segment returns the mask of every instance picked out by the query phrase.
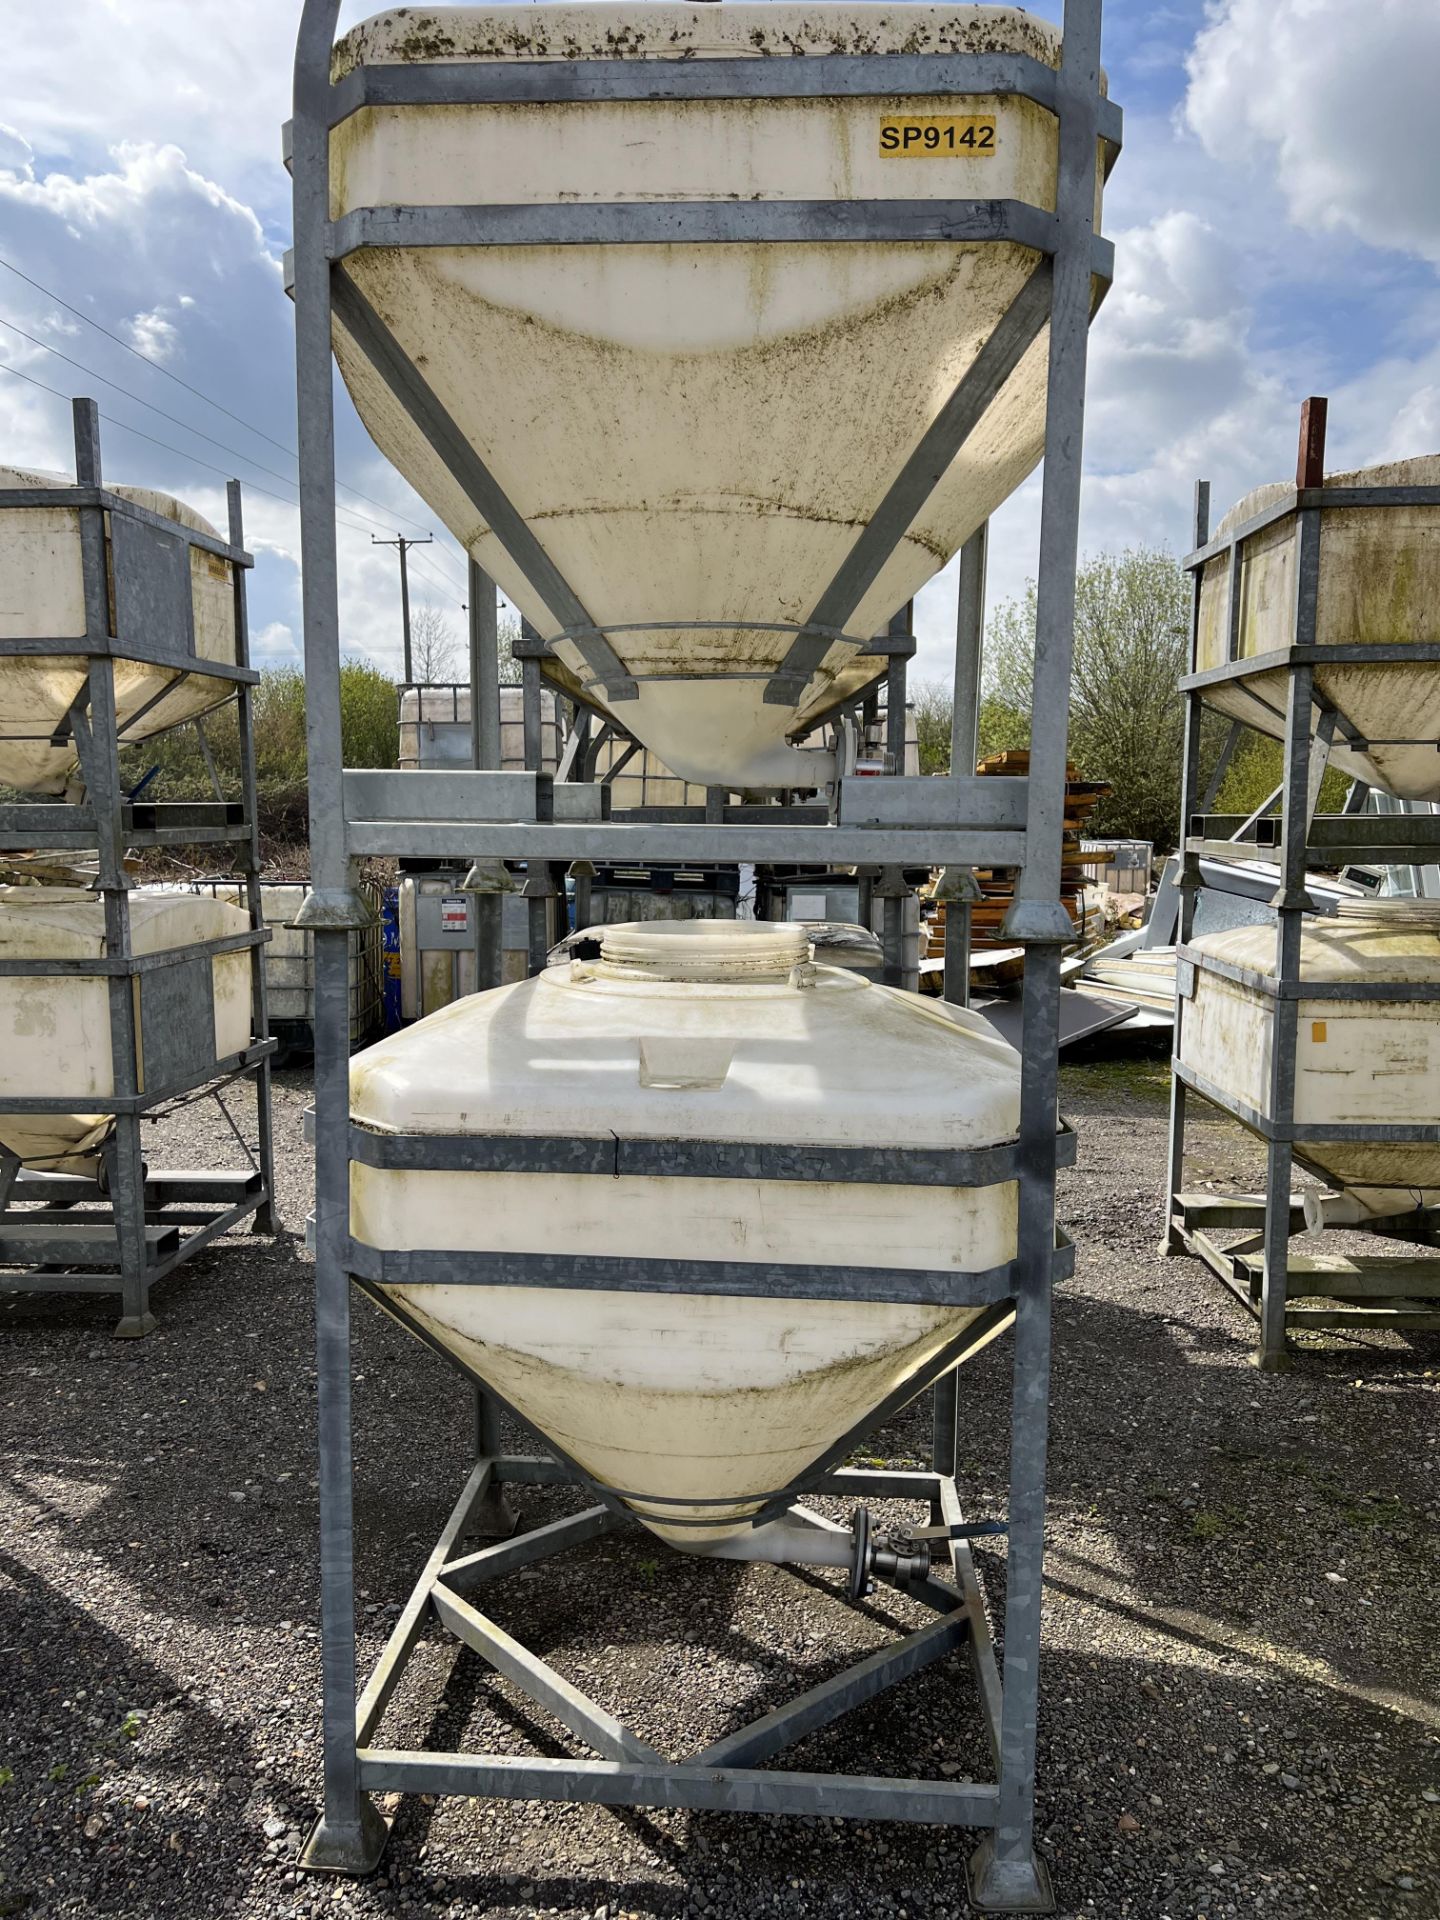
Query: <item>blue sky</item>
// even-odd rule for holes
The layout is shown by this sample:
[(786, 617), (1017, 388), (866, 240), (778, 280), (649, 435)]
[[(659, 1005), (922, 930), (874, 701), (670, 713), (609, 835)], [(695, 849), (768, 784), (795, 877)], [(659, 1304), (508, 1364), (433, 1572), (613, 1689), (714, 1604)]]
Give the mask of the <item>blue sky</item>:
[[(1330, 394), (1332, 467), (1440, 449), (1440, 121), (1432, 97), (1440, 62), (1440, 9), (1429, 0), (1109, 0), (1104, 50), (1112, 94), (1126, 110), (1126, 147), (1108, 192), (1104, 227), (1117, 244), (1117, 283), (1094, 328), (1082, 544), (1089, 550), (1155, 543), (1184, 550), (1194, 477), (1211, 477), (1218, 512), (1250, 487), (1292, 470), (1297, 404), (1311, 391)], [(168, 443), (169, 450), (106, 426), (109, 476), (163, 487), (220, 516), (224, 470), (246, 481), (248, 530), (257, 558), (251, 620), (263, 658), (298, 658), (299, 626), (290, 314), (278, 266), (288, 235), (288, 180), (278, 162), (297, 0), (11, 0), (0, 124), (0, 256), (51, 293), (0, 267), (0, 419), (0, 458), (23, 465), (69, 466), (67, 408), (16, 373), (65, 393), (94, 392), (106, 414)], [(369, 546), (372, 533), (436, 531), (437, 546), (416, 557), (415, 590), (458, 621), (464, 569), (454, 545), (373, 448), (343, 405), (339, 464), (351, 488), (342, 518), (343, 612), (349, 646), (398, 667), (398, 600), (393, 553)], [(995, 516), (991, 597), (1019, 592), (1033, 566), (1038, 476)], [(954, 602), (953, 567), (928, 587), (919, 606), (922, 673), (945, 670)], [(206, 405), (180, 381), (221, 401), (233, 418)], [(108, 340), (51, 294), (127, 343)], [(1061, 0), (1032, 9), (1058, 19)], [(371, 10), (347, 4), (344, 25)]]

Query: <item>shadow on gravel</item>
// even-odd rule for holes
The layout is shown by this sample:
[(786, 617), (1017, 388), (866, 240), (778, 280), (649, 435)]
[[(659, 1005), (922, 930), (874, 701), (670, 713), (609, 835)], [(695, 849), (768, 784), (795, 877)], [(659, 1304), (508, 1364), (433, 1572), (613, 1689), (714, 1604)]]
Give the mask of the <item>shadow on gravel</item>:
[(40, 1916), (58, 1911), (130, 1916), (209, 1913), (217, 1883), (229, 1898), (261, 1870), (265, 1843), (259, 1822), (274, 1799), (294, 1790), (282, 1772), (257, 1787), (254, 1744), (245, 1725), (205, 1697), (204, 1687), (159, 1662), (167, 1642), (164, 1620), (144, 1613), (138, 1599), (123, 1631), (108, 1631), (88, 1605), (68, 1600), (15, 1556), (0, 1552), (0, 1647), (5, 1673), (0, 1735), (0, 1913)]

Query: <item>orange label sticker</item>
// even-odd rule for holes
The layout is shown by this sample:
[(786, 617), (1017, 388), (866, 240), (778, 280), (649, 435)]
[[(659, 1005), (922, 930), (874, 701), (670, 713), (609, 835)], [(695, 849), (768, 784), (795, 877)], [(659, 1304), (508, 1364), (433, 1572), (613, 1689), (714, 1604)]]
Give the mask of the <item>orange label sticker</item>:
[(1327, 1038), (1327, 1024), (1323, 1021), (1314, 1021), (1311, 1025), (1311, 1031), (1312, 1041), (1317, 1044), (1325, 1043)]

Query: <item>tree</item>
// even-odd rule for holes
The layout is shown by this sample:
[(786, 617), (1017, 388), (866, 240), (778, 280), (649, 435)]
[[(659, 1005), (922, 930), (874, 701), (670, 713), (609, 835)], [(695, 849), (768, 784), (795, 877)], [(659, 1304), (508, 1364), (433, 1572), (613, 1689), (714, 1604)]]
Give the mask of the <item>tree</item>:
[[(1174, 557), (1161, 549), (1129, 549), (1118, 555), (1102, 554), (1084, 561), (1077, 577), (1069, 752), (1085, 777), (1109, 780), (1115, 791), (1093, 815), (1096, 833), (1137, 837), (1171, 848), (1178, 837), (1179, 777), (1183, 746), (1183, 702), (1177, 685), (1188, 664), (1190, 585)], [(985, 642), (986, 695), (1018, 715), (1032, 709), (1037, 594), (1032, 581), (1021, 598), (997, 608)]]
[(411, 613), (411, 661), (414, 678), (418, 683), (429, 685), (453, 682), (458, 678), (459, 647), (458, 638), (447, 617), (433, 604), (424, 602)]

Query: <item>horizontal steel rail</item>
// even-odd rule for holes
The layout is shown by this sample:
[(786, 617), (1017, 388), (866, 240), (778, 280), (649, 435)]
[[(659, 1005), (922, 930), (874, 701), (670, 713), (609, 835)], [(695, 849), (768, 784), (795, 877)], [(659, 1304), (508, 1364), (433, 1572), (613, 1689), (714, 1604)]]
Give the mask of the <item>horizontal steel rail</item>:
[(809, 1815), (941, 1825), (993, 1826), (999, 1808), (998, 1788), (967, 1781), (928, 1781), (672, 1764), (646, 1767), (616, 1762), (408, 1751), (364, 1748), (356, 1755), (362, 1790), (505, 1799), (545, 1800), (745, 1813)]
[(419, 1250), (407, 1252), (374, 1249), (352, 1239), (349, 1260), (353, 1272), (379, 1286), (452, 1285), (550, 1287), (562, 1291), (654, 1291), (729, 1297), (860, 1300), (935, 1305), (983, 1304), (1003, 1298), (1009, 1281), (1009, 1267), (968, 1274), (947, 1271), (846, 1267), (781, 1266), (763, 1262), (681, 1261), (635, 1261), (620, 1257)]
[[(479, 60), (360, 64), (330, 86), (331, 128), (367, 107), (751, 100), (938, 97), (950, 95), (1027, 99), (1054, 114), (1060, 111), (1057, 70), (1028, 55), (1017, 53), (903, 53), (787, 56), (749, 56), (690, 59)], [(1097, 106), (1097, 131), (1105, 144), (1118, 149), (1124, 129), (1121, 109), (1102, 95)]]
[(241, 933), (190, 942), (183, 946), (123, 957), (105, 956), (0, 958), (0, 978), (52, 975), (82, 977), (131, 977), (161, 971), (199, 958), (243, 951), (269, 944), (274, 929), (264, 927)]
[(275, 1053), (278, 1043), (273, 1037), (215, 1061), (214, 1066), (200, 1077), (127, 1096), (89, 1094), (72, 1094), (49, 1096), (18, 1096), (0, 1095), (0, 1113), (19, 1114), (72, 1113), (78, 1110), (107, 1116), (140, 1113), (250, 1070)]
[[(1012, 1297), (1016, 1286), (1014, 1263), (973, 1271), (733, 1261), (644, 1259), (615, 1256), (432, 1249), (402, 1251), (374, 1249), (351, 1236), (348, 1269), (362, 1280), (384, 1288), (435, 1285), (511, 1286), (580, 1291), (650, 1292), (728, 1297), (883, 1302), (941, 1306), (988, 1305)], [(1053, 1254), (1052, 1280), (1064, 1280), (1073, 1272), (1073, 1247), (1066, 1241)]]
[[(979, 1187), (1011, 1182), (1019, 1176), (1019, 1142), (977, 1148), (837, 1147), (799, 1143), (670, 1138), (626, 1138), (614, 1134), (549, 1136), (384, 1133), (352, 1121), (349, 1137), (351, 1162), (375, 1168), (399, 1171), (515, 1172), (649, 1178), (661, 1177)], [(1057, 1166), (1075, 1165), (1077, 1136), (1063, 1124), (1056, 1138)], [(313, 1138), (313, 1109), (305, 1115), (306, 1137)]]
[[(0, 511), (23, 507), (73, 509), (98, 506), (108, 513), (132, 520), (244, 568), (254, 567), (254, 556), (243, 547), (233, 545), (218, 536), (155, 512), (102, 486), (66, 485), (54, 487), (0, 488)], [(13, 642), (0, 642), (0, 650), (8, 649)]]
[[(356, 207), (330, 224), (328, 254), (335, 265), (366, 249), (413, 248), (845, 243), (1011, 244), (1044, 256), (1055, 253), (1062, 239), (1055, 215), (1022, 201), (911, 199), (878, 200), (794, 200), (588, 201)], [(1092, 274), (1106, 284), (1113, 279), (1113, 244), (1097, 236), (1091, 243)]]
[(1440, 1145), (1440, 1123), (1360, 1123), (1300, 1122), (1278, 1123), (1178, 1060), (1171, 1069), (1184, 1085), (1221, 1110), (1227, 1112), (1265, 1140), (1302, 1146), (1307, 1143)]
[(259, 670), (140, 640), (99, 634), (92, 636), (26, 636), (0, 640), (0, 658), (46, 657), (97, 659), (108, 658), (183, 669), (196, 675), (244, 686), (257, 685), (261, 676)]
[(1239, 657), (1211, 668), (1191, 672), (1180, 679), (1179, 690), (1184, 693), (1272, 672), (1284, 672), (1298, 666), (1349, 665), (1432, 665), (1440, 663), (1440, 642), (1377, 642), (1295, 645), (1273, 649), (1263, 654)]
[(464, 859), (492, 855), (516, 861), (564, 861), (588, 859), (598, 864), (715, 865), (747, 861), (785, 865), (926, 865), (1021, 866), (1026, 858), (1026, 832), (1019, 828), (768, 826), (759, 821), (704, 826), (566, 822), (464, 823), (360, 819), (347, 822), (346, 843), (350, 856), (391, 855), (403, 858)]
[(1226, 556), (1257, 534), (1297, 512), (1316, 509), (1337, 510), (1413, 506), (1440, 506), (1440, 486), (1382, 486), (1345, 488), (1324, 486), (1301, 489), (1290, 488), (1273, 504), (1226, 533), (1209, 540), (1188, 554), (1181, 563), (1185, 570), (1196, 571), (1215, 558)]

